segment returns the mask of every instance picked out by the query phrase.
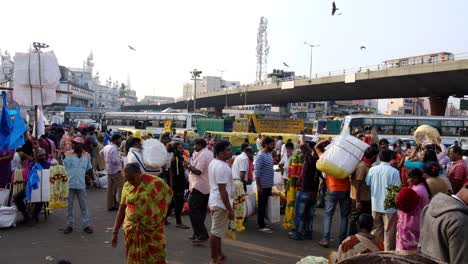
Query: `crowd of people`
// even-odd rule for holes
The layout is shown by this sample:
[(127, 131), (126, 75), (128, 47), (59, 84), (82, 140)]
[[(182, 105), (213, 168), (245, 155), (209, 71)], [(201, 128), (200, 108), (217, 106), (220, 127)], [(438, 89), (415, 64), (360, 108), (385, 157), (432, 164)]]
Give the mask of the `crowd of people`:
[[(317, 142), (306, 141), (303, 135), (297, 141), (259, 136), (256, 142), (257, 154), (249, 143), (241, 144), (240, 151), (234, 155), (229, 141), (198, 137), (193, 141), (194, 151), (191, 155), (187, 145), (166, 133), (158, 139), (167, 149), (166, 165), (158, 168), (148, 166), (143, 162), (142, 143), (149, 135), (123, 137), (110, 131), (97, 132), (92, 126), (78, 131), (51, 126), (46, 133), (37, 139), (26, 133), (26, 143), (15, 152), (0, 152), (0, 167), (7, 172), (0, 177), (0, 184), (5, 185), (20, 177), (24, 183), (15, 194), (13, 200), (26, 223), (31, 221), (31, 216), (26, 207), (31, 171), (49, 168), (56, 165), (64, 167), (68, 181), (65, 235), (74, 231), (73, 202), (77, 198), (81, 211), (82, 230), (87, 233), (93, 233), (88, 212), (86, 189), (95, 181), (94, 172), (106, 170), (108, 175), (107, 206), (108, 211), (118, 211), (114, 225), (112, 245), (116, 247), (120, 228), (124, 230), (127, 263), (165, 263), (165, 226), (171, 225), (170, 217), (175, 216), (176, 228), (192, 230), (191, 242), (197, 244), (209, 242), (211, 253), (211, 263), (223, 263), (225, 256), (220, 243), (228, 230), (244, 231), (245, 210), (244, 199), (254, 186), (257, 194), (257, 231), (267, 233), (273, 233), (267, 214), (270, 198), (275, 192), (285, 196), (283, 206), (285, 213), (283, 226), (289, 230), (289, 238), (296, 240), (318, 240), (319, 245), (326, 248), (330, 246), (332, 224), (336, 207), (340, 206), (339, 248), (330, 258), (335, 263), (359, 254), (382, 251), (403, 250), (417, 252), (439, 261), (454, 263), (467, 263), (468, 259), (466, 240), (468, 221), (468, 171), (461, 148), (457, 143), (447, 149), (444, 145), (413, 146), (397, 142), (391, 146), (386, 139), (379, 140), (375, 133), (355, 136), (369, 145), (356, 169), (348, 178), (342, 179), (321, 172), (317, 167), (317, 162), (332, 142), (331, 138)], [(313, 224), (316, 208), (324, 208), (323, 237), (319, 238)], [(389, 186), (402, 186), (395, 200), (396, 208), (384, 208)], [(44, 203), (34, 203), (32, 217), (36, 222)], [(184, 224), (181, 216), (186, 203), (191, 226)], [(208, 214), (211, 218), (211, 229), (206, 228), (205, 221)], [(281, 176), (279, 183), (275, 177), (278, 172)]]

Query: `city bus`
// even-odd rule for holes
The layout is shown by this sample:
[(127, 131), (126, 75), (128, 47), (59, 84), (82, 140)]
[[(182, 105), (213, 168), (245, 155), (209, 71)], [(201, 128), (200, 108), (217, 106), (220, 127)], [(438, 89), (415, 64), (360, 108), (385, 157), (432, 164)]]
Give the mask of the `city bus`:
[(429, 125), (437, 129), (441, 136), (441, 140), (444, 145), (452, 145), (456, 141), (468, 143), (468, 118), (460, 117), (447, 117), (425, 116), (390, 116), (368, 115), (353, 115), (349, 116), (346, 116), (342, 125), (342, 134), (349, 134), (358, 129), (363, 132), (373, 127), (377, 130), (379, 138), (386, 138), (392, 143), (401, 140), (412, 142), (414, 132), (420, 125)]
[(165, 126), (164, 121), (171, 121), (175, 130), (196, 130), (196, 120), (207, 118), (206, 115), (195, 113), (174, 113), (152, 112), (106, 112), (102, 118), (102, 127), (105, 129), (111, 129), (115, 131), (120, 128), (151, 130), (155, 136), (159, 136), (163, 133)]

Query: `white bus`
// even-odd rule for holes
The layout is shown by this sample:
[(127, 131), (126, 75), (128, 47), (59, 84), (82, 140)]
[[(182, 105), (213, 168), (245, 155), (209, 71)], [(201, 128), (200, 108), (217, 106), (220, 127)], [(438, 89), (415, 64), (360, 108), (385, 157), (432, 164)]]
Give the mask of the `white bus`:
[(468, 143), (468, 118), (456, 117), (417, 116), (390, 116), (368, 115), (353, 115), (349, 116), (346, 116), (342, 125), (342, 133), (351, 134), (357, 129), (363, 132), (373, 127), (377, 130), (379, 137), (388, 139), (390, 143), (395, 142), (400, 139), (406, 141), (413, 141), (413, 135), (415, 130), (421, 125), (429, 125), (437, 129), (441, 136), (442, 143), (445, 145), (452, 145), (456, 141)]
[(151, 130), (155, 136), (160, 136), (164, 128), (164, 121), (171, 120), (175, 129), (180, 130), (196, 130), (196, 121), (199, 119), (207, 118), (206, 115), (195, 113), (173, 113), (151, 112), (106, 112), (102, 118), (102, 127), (116, 131), (120, 128), (141, 129)]

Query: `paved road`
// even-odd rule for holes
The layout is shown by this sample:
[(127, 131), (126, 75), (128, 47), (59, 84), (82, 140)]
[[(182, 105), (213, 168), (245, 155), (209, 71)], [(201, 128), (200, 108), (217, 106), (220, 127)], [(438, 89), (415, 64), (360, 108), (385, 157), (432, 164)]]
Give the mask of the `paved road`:
[[(9, 229), (0, 229), (0, 264), (30, 264), (55, 263), (60, 259), (68, 259), (74, 264), (89, 264), (124, 263), (125, 257), (121, 232), (119, 248), (113, 249), (110, 244), (111, 235), (115, 212), (106, 212), (105, 207), (105, 190), (97, 189), (88, 192), (91, 219), (95, 234), (88, 235), (79, 230), (79, 225), (75, 224), (75, 230), (72, 234), (64, 235), (62, 231), (65, 223), (65, 210), (61, 209), (52, 212), (46, 222), (41, 215), (39, 223), (31, 226), (19, 226)], [(273, 234), (265, 234), (255, 230), (256, 221), (253, 216), (246, 224), (247, 230), (238, 235), (238, 241), (223, 240), (225, 253), (228, 259), (227, 263), (296, 263), (301, 257), (309, 255), (322, 256), (327, 257), (330, 250), (321, 248), (317, 243), (322, 234), (323, 209), (318, 209), (314, 229), (318, 231), (314, 234), (317, 241), (294, 241), (287, 238), (287, 232), (278, 225)], [(191, 230), (178, 230), (173, 224), (166, 229), (168, 243), (167, 252), (168, 263), (208, 263), (209, 257), (209, 245), (193, 246), (187, 239), (191, 234)], [(335, 219), (332, 236), (336, 237), (339, 221)], [(78, 202), (75, 202), (75, 219), (79, 220)], [(183, 220), (185, 224), (190, 225), (189, 217), (184, 216)], [(45, 260), (51, 256), (54, 260)]]

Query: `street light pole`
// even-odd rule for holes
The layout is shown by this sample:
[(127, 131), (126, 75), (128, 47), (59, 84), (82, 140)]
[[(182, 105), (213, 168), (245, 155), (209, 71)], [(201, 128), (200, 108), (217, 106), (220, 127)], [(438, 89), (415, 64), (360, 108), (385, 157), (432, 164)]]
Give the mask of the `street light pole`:
[(194, 102), (193, 101), (194, 108), (194, 113), (196, 109), (196, 93), (197, 77), (199, 77), (202, 73), (203, 72), (196, 69), (195, 69), (191, 72), (190, 72), (192, 75), (192, 77), (194, 81), (194, 96), (193, 94)]
[[(41, 49), (45, 48), (49, 48), (49, 45), (48, 45), (44, 43), (37, 42), (33, 42), (33, 46), (38, 55), (39, 78), (40, 91), (41, 109), (42, 111), (43, 99), (43, 94), (42, 90), (43, 90), (41, 75), (41, 59), (40, 55)], [(35, 135), (36, 139), (41, 135), (38, 135), (38, 112), (39, 108), (37, 104), (35, 106), (34, 104), (35, 120)], [(31, 93), (31, 103), (33, 103), (33, 99), (32, 92)]]
[(227, 88), (229, 88), (225, 85), (223, 85), (223, 76), (224, 70), (217, 70), (220, 72), (220, 76), (221, 88), (224, 88), (225, 90), (225, 109), (229, 108), (228, 107), (228, 97)]
[(314, 47), (318, 47), (321, 45), (316, 45), (310, 44), (306, 42), (304, 42), (304, 44), (309, 46), (311, 51), (310, 54), (310, 64), (309, 77), (312, 78), (312, 69), (313, 49)]

